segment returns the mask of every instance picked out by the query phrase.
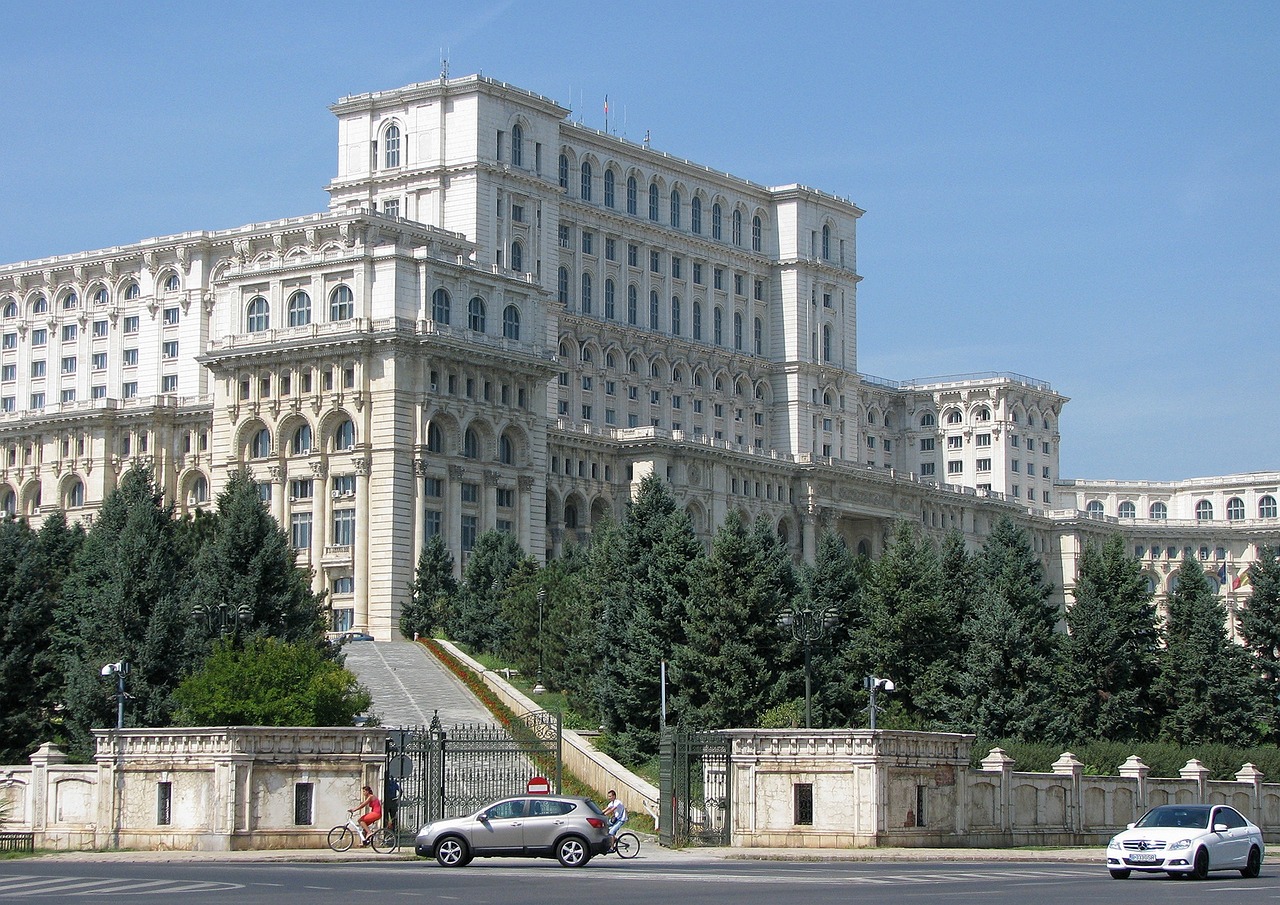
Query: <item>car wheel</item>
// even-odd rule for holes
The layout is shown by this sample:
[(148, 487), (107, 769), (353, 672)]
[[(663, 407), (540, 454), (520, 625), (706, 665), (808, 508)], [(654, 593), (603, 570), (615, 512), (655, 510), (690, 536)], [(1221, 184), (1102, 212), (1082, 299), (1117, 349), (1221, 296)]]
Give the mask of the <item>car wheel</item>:
[(581, 837), (575, 836), (567, 836), (558, 841), (556, 848), (556, 856), (562, 866), (569, 867), (580, 867), (587, 863), (590, 857), (587, 845)]
[(1199, 880), (1207, 879), (1209, 871), (1209, 858), (1207, 850), (1202, 847), (1196, 851), (1193, 863), (1193, 869), (1191, 875), (1194, 879)]
[(1110, 874), (1113, 879), (1120, 880), (1124, 880), (1129, 879), (1131, 875), (1131, 871), (1126, 869), (1111, 869)]
[(1240, 870), (1242, 877), (1249, 878), (1255, 878), (1259, 876), (1261, 868), (1261, 854), (1257, 846), (1252, 846), (1248, 855), (1246, 867)]
[(461, 838), (454, 836), (448, 836), (438, 842), (436, 846), (435, 856), (437, 861), (441, 866), (450, 867), (458, 867), (465, 866), (470, 860), (470, 855), (466, 844)]

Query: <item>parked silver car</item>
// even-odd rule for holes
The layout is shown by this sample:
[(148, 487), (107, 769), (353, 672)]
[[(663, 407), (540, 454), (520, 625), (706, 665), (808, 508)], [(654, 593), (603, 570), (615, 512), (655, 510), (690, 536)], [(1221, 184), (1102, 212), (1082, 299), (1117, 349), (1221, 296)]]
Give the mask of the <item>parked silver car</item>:
[(1237, 870), (1246, 878), (1258, 877), (1265, 851), (1261, 830), (1236, 810), (1226, 805), (1185, 804), (1159, 806), (1150, 810), (1139, 820), (1111, 839), (1106, 852), (1107, 864), (1113, 879), (1127, 879), (1133, 871), (1148, 872), (1165, 872), (1172, 876), (1190, 876), (1203, 880), (1210, 871)]
[(533, 795), (497, 801), (468, 816), (435, 821), (422, 827), (416, 837), (415, 850), (419, 857), (434, 857), (441, 866), (465, 866), (474, 857), (556, 857), (563, 866), (575, 867), (585, 865), (593, 855), (605, 852), (608, 845), (607, 821), (599, 807), (590, 799), (568, 796)]

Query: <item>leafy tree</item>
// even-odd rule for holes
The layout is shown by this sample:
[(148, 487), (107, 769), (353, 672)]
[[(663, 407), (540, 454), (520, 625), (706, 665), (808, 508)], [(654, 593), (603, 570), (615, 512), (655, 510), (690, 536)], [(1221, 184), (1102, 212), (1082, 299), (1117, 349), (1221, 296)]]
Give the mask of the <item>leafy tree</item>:
[(446, 628), (452, 637), (481, 651), (496, 653), (503, 651), (513, 629), (501, 611), (507, 580), (526, 557), (515, 538), (505, 532), (489, 530), (479, 536), (464, 569), (462, 586), (455, 598), (454, 605), (446, 622)]
[(544, 681), (549, 687), (568, 691), (573, 709), (591, 717), (597, 716), (595, 696), (590, 693), (599, 662), (599, 599), (590, 586), (590, 563), (588, 551), (575, 545), (568, 548), (564, 556), (549, 563), (539, 576), (541, 588), (546, 594), (542, 644), (544, 660)]
[(1260, 735), (1258, 723), (1262, 702), (1261, 689), (1252, 671), (1251, 656), (1245, 649), (1230, 640), (1226, 631), (1226, 610), (1210, 586), (1201, 564), (1187, 555), (1176, 573), (1176, 587), (1168, 597), (1168, 616), (1165, 633), (1166, 645), (1160, 659), (1160, 673), (1153, 690), (1163, 706), (1162, 738), (1184, 744), (1216, 742), (1238, 745), (1252, 744)]
[(686, 642), (675, 650), (674, 663), (679, 675), (674, 701), (680, 724), (685, 727), (725, 728), (757, 725), (762, 714), (776, 701), (775, 663), (784, 639), (777, 623), (778, 615), (795, 594), (795, 579), (784, 547), (762, 519), (749, 533), (736, 513), (731, 512), (715, 535), (710, 556), (700, 562), (687, 605), (684, 627)]
[[(199, 549), (192, 568), (190, 601), (193, 631), (206, 639), (228, 628), (233, 637), (271, 637), (291, 642), (322, 643), (325, 625), (319, 596), (312, 592), (307, 573), (296, 566), (296, 558), (285, 533), (260, 500), (257, 483), (244, 471), (233, 472), (217, 500), (216, 520)], [(229, 625), (223, 623), (223, 613), (233, 617)]]
[(177, 725), (318, 726), (351, 726), (356, 716), (368, 710), (372, 701), (368, 691), (357, 683), (356, 677), (309, 642), (290, 643), (271, 638), (255, 637), (240, 645), (229, 638), (218, 642), (200, 670), (184, 679), (175, 692)]
[[(798, 602), (816, 611), (832, 614), (832, 623), (823, 638), (811, 646), (812, 713), (815, 727), (851, 726), (862, 703), (862, 680), (868, 660), (859, 640), (855, 642), (855, 630), (864, 623), (861, 601), (861, 590), (870, 560), (856, 558), (838, 533), (828, 530), (819, 535), (813, 563), (802, 566), (799, 573)], [(784, 661), (790, 665), (787, 690), (793, 702), (798, 702), (801, 722), (803, 718), (803, 653), (801, 644), (790, 637), (785, 647)], [(779, 710), (777, 719), (786, 722), (791, 710)]]
[(84, 534), (79, 525), (69, 527), (60, 509), (46, 517), (39, 532), (33, 532), (25, 520), (6, 519), (0, 523), (0, 763), (19, 763), (41, 743), (55, 736), (55, 707), (61, 696), (60, 670), (51, 627), (54, 621), (57, 596)]
[(438, 626), (442, 625), (458, 589), (457, 582), (453, 574), (454, 562), (444, 543), (443, 536), (437, 533), (431, 537), (423, 547), (418, 560), (414, 582), (411, 587), (411, 599), (402, 612), (400, 623), (401, 633), (408, 639), (415, 635), (430, 636)]
[(136, 465), (123, 475), (116, 489), (108, 494), (95, 521), (77, 551), (57, 608), (57, 646), (64, 682), (65, 730), (71, 755), (86, 759), (93, 753), (92, 728), (115, 725), (115, 687), (100, 676), (101, 665), (122, 660), (130, 664), (128, 721), (138, 726), (167, 726), (173, 711), (172, 692), (181, 678), (193, 668), (199, 656), (189, 643), (190, 611), (185, 599), (182, 564), (177, 557), (171, 506), (166, 506), (149, 469)]
[(594, 532), (590, 553), (593, 588), (599, 589), (601, 662), (595, 678), (600, 717), (618, 754), (625, 760), (656, 752), (660, 714), (660, 665), (683, 641), (683, 612), (691, 581), (693, 564), (703, 553), (685, 512), (678, 508), (665, 483), (653, 474), (644, 477), (620, 527)]
[(1099, 547), (1087, 543), (1079, 560), (1073, 604), (1065, 614), (1069, 632), (1062, 641), (1058, 685), (1062, 698), (1054, 736), (1065, 743), (1094, 739), (1135, 740), (1153, 737), (1155, 728), (1149, 689), (1156, 676), (1159, 638), (1153, 597), (1138, 561), (1127, 554), (1123, 537), (1114, 533)]
[(965, 651), (958, 681), (961, 696), (955, 713), (957, 727), (989, 737), (1037, 738), (1043, 735), (1054, 718), (1055, 697), (1053, 687), (1057, 642), (1057, 610), (1047, 603), (1053, 589), (1045, 581), (1043, 565), (1033, 551), (1028, 533), (1006, 517), (999, 520), (974, 562), (974, 576), (979, 592), (963, 626)]
[(1280, 669), (1280, 548), (1264, 545), (1259, 547), (1256, 561), (1249, 566), (1246, 576), (1252, 590), (1246, 604), (1239, 612), (1240, 631), (1247, 647), (1256, 656), (1256, 669), (1269, 690), (1267, 710), (1266, 717), (1273, 735), (1280, 735)]

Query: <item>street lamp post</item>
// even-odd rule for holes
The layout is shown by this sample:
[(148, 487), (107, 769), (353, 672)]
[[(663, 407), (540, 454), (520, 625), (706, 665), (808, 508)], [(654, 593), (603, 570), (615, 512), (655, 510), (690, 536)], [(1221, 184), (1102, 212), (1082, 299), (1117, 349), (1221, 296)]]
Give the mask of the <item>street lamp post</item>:
[(833, 607), (825, 606), (815, 607), (810, 601), (799, 604), (794, 604), (779, 616), (779, 623), (790, 630), (792, 637), (803, 645), (805, 686), (805, 728), (812, 728), (811, 699), (811, 645), (822, 638), (827, 630), (835, 624), (836, 614)]
[(115, 738), (115, 763), (112, 806), (113, 814), (113, 848), (120, 848), (120, 837), (123, 800), (123, 752), (122, 731), (124, 727), (124, 709), (126, 696), (125, 687), (125, 677), (129, 671), (129, 664), (123, 660), (103, 665), (100, 674), (104, 677), (116, 676), (117, 716)]
[(210, 633), (224, 637), (235, 632), (242, 627), (247, 627), (252, 620), (252, 608), (247, 602), (234, 607), (225, 601), (214, 604), (196, 603), (191, 612), (198, 619), (203, 619)]
[(538, 667), (536, 684), (533, 690), (534, 694), (540, 694), (546, 691), (542, 682), (544, 650), (543, 635), (543, 617), (546, 598), (546, 589), (539, 589), (537, 593), (538, 613)]

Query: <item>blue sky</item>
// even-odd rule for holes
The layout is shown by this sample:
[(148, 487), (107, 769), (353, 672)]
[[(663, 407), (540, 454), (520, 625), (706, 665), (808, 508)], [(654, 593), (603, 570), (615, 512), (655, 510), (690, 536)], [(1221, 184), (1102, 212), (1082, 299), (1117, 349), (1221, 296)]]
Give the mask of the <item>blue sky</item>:
[(603, 97), (610, 97), (610, 128), (664, 150), (767, 185), (799, 182), (849, 197), (866, 211), (859, 232), (859, 368), (894, 380), (999, 369), (1045, 379), (1070, 399), (1061, 421), (1063, 477), (1158, 479), (1280, 469), (1280, 420), (1274, 360), (1280, 312), (1280, 2), (973, 2), (691, 3), (479, 2), (262, 3), (10, 3), (0, 84), (0, 261), (11, 262), (323, 210), (335, 164), (335, 124), (326, 106), (341, 96), (436, 78), (444, 49), (454, 76), (478, 72), (553, 97), (589, 125), (603, 127)]

